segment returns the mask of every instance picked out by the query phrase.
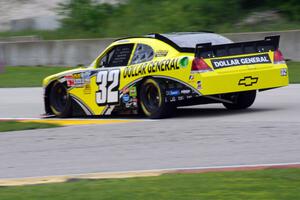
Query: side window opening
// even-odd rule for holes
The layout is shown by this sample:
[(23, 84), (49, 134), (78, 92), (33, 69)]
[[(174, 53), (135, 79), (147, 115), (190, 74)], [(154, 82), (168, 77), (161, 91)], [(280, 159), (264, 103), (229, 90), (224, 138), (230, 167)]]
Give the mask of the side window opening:
[(154, 55), (154, 53), (153, 49), (149, 45), (141, 44), (137, 44), (137, 46), (132, 59), (131, 64), (136, 64), (149, 61), (153, 59)]
[(103, 57), (102, 58), (99, 63), (99, 67), (114, 67), (127, 66), (128, 63), (131, 55), (134, 44), (123, 44), (122, 45), (118, 45), (114, 47)]

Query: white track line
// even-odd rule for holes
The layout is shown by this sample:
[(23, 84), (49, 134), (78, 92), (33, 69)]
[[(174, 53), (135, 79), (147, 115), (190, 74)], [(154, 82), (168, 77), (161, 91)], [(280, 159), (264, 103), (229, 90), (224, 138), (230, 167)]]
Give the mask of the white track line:
[(257, 167), (272, 167), (281, 166), (296, 165), (300, 165), (300, 162), (293, 162), (291, 163), (277, 163), (259, 164), (254, 164), (246, 165), (248, 164), (242, 165), (233, 165), (215, 166), (200, 167), (196, 167), (178, 168), (168, 168), (149, 170), (144, 170), (149, 172), (154, 171), (170, 171), (187, 170), (201, 170), (218, 169), (222, 169), (239, 168)]

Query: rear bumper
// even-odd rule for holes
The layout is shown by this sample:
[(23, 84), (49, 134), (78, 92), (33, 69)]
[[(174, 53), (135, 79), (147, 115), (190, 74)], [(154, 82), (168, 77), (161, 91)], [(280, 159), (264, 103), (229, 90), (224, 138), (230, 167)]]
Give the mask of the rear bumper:
[(287, 86), (289, 82), (287, 65), (281, 64), (283, 65), (274, 66), (262, 69), (252, 69), (240, 71), (228, 72), (221, 72), (215, 71), (201, 74), (201, 87), (197, 88), (202, 95), (209, 95), (227, 93), (245, 91), (252, 90), (256, 90), (280, 87)]

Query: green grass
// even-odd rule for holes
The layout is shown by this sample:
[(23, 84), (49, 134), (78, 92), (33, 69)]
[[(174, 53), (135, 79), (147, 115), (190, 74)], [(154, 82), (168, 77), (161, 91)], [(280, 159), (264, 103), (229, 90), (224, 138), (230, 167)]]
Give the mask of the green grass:
[(35, 129), (50, 128), (59, 127), (59, 125), (43, 123), (27, 122), (8, 121), (7, 121), (0, 121), (0, 132), (14, 131), (25, 130)]
[(289, 73), (289, 77), (290, 83), (300, 83), (300, 62), (288, 62), (287, 65), (288, 63)]
[(0, 199), (3, 200), (41, 200), (39, 199), (48, 200), (105, 200), (119, 200), (117, 199), (128, 200), (199, 200), (203, 199), (208, 200), (238, 200), (242, 199), (253, 200), (291, 200), (300, 199), (300, 169), (270, 169), (266, 170), (251, 171), (235, 172), (219, 172), (199, 174), (172, 174), (155, 177), (120, 179), (96, 180), (90, 180), (72, 181), (65, 183), (28, 186), (8, 187), (0, 187)]
[(21, 67), (7, 67), (5, 68), (3, 73), (0, 73), (0, 88), (7, 87), (41, 87), (42, 85), (42, 80), (47, 76), (63, 71), (73, 68), (67, 67), (35, 67), (23, 66)]

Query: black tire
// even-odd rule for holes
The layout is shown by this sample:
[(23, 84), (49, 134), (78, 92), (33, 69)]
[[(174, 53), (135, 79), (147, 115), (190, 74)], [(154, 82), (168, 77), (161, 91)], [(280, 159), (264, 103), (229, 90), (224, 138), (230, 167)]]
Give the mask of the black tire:
[(235, 103), (223, 103), (223, 104), (227, 109), (232, 110), (237, 110), (246, 109), (250, 107), (254, 102), (256, 97), (256, 90), (251, 91), (241, 92), (229, 94), (224, 95), (224, 98), (227, 99), (231, 100)]
[(156, 119), (168, 117), (172, 115), (174, 111), (173, 106), (170, 104), (166, 104), (164, 100), (165, 95), (164, 94), (161, 86), (155, 79), (149, 78), (148, 78), (141, 84), (140, 89), (140, 105), (142, 110), (146, 116), (152, 119)]
[(54, 115), (58, 117), (63, 117), (63, 118), (72, 116), (72, 105), (70, 96), (67, 90), (67, 88), (64, 84), (57, 82), (55, 82), (52, 86), (50, 90), (49, 97), (50, 108)]

